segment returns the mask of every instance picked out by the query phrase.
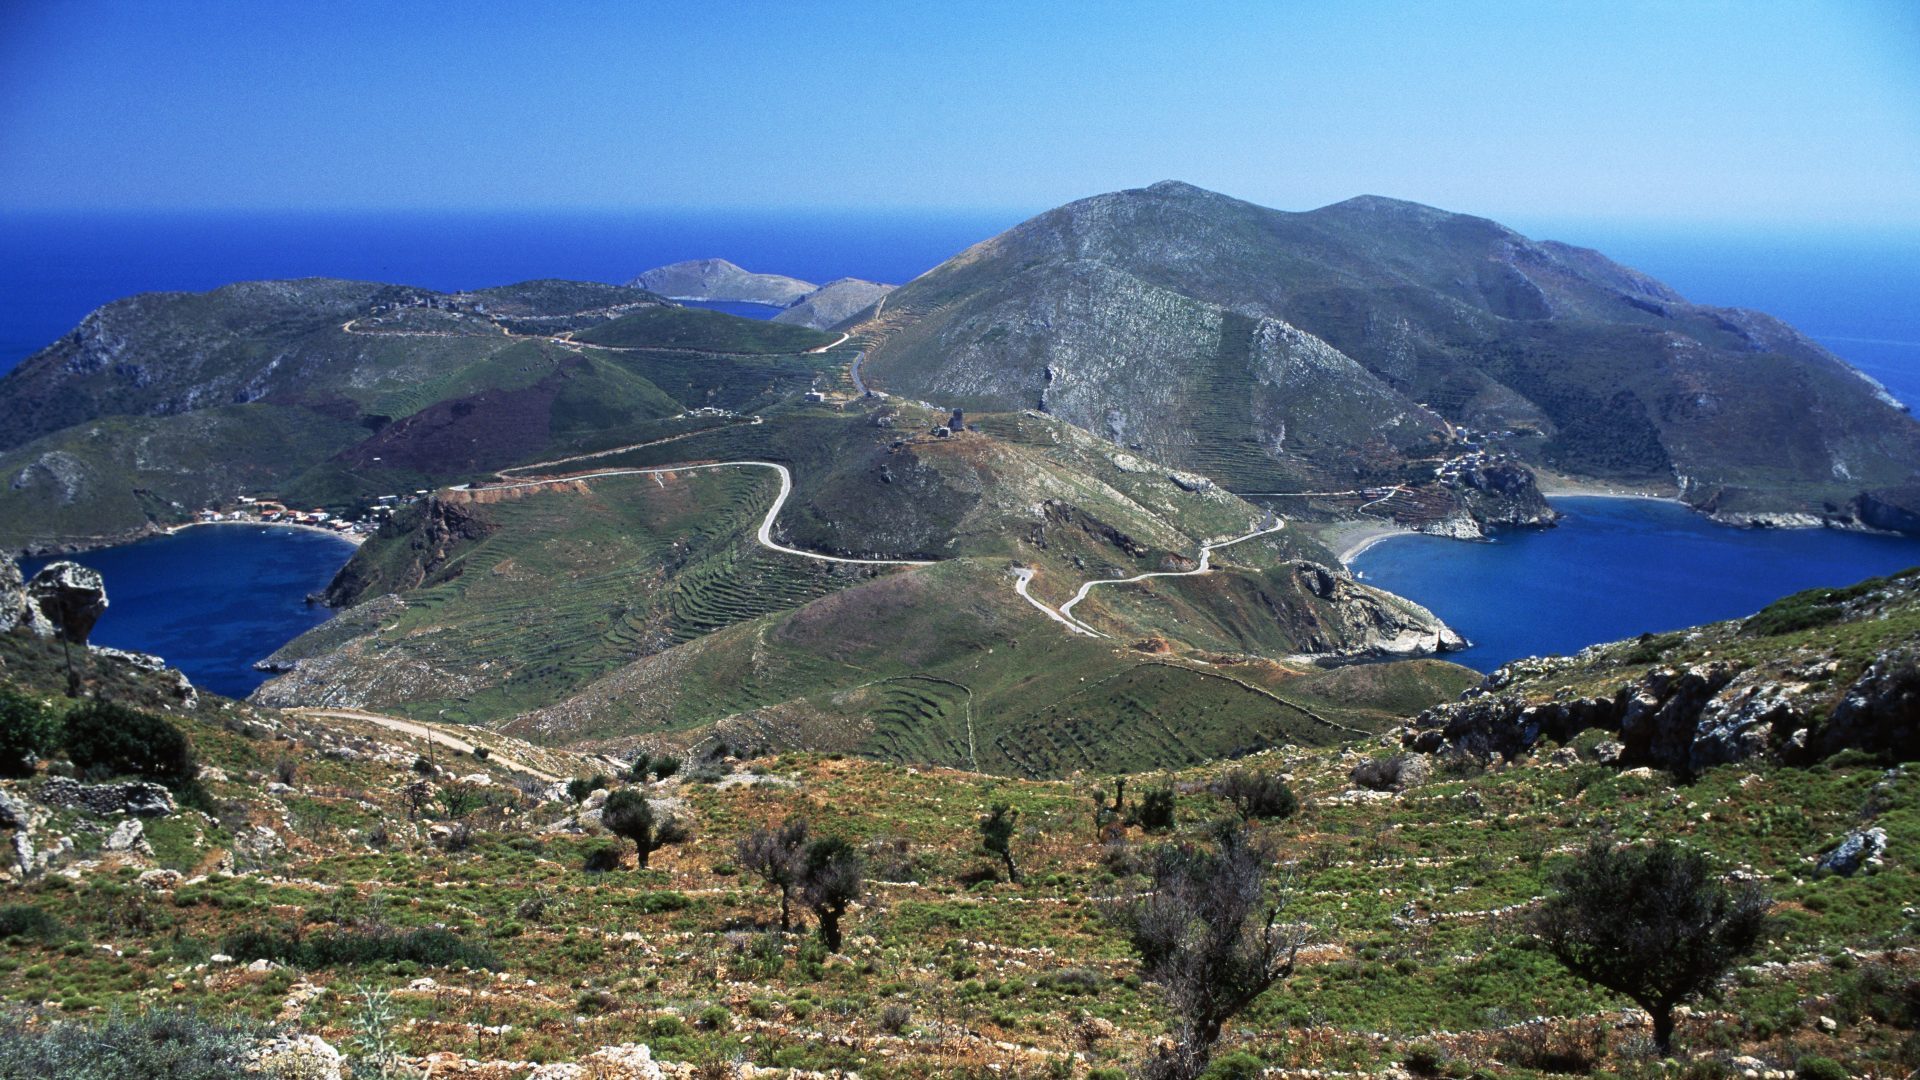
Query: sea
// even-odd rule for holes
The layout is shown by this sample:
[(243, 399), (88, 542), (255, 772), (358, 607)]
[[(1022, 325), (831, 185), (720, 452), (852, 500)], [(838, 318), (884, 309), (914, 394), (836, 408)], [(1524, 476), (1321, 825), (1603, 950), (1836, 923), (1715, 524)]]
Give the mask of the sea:
[[(0, 374), (64, 334), (95, 306), (143, 291), (209, 289), (238, 280), (330, 276), (457, 290), (546, 277), (621, 283), (656, 265), (719, 256), (747, 268), (822, 282), (845, 276), (901, 284), (963, 249), (1020, 221), (1029, 211), (948, 213), (658, 210), (641, 212), (122, 213), (81, 215), (0, 211)], [(1518, 656), (1572, 650), (1597, 641), (1747, 614), (1782, 594), (1920, 563), (1920, 542), (1830, 532), (1743, 532), (1717, 527), (1677, 507), (1650, 501), (1566, 499), (1562, 527), (1478, 545), (1413, 536), (1380, 542), (1354, 563), (1366, 579), (1425, 603), (1475, 643), (1456, 659), (1484, 669)], [(1520, 222), (1525, 233), (1597, 248), (1704, 303), (1758, 308), (1787, 320), (1887, 386), (1901, 401), (1920, 405), (1920, 234), (1797, 232)], [(93, 636), (101, 644), (161, 654), (209, 690), (242, 695), (263, 679), (250, 665), (328, 615), (304, 604), (348, 556), (346, 544), (318, 534), (220, 525), (80, 556), (106, 576), (112, 605)], [(761, 305), (707, 305), (758, 318), (775, 312)]]
[(1679, 504), (1662, 500), (1582, 496), (1551, 499), (1564, 518), (1552, 529), (1507, 531), (1486, 542), (1467, 542), (1423, 535), (1394, 536), (1373, 544), (1349, 562), (1359, 579), (1425, 605), (1471, 644), (1446, 658), (1484, 672), (1526, 655), (1571, 654), (1588, 645), (1749, 615), (1784, 595), (1812, 588), (1834, 587), (1920, 565), (1920, 539), (1812, 529), (1736, 529), (1718, 525)]
[[(231, 697), (244, 697), (270, 676), (251, 667), (287, 642), (331, 617), (328, 607), (307, 603), (307, 596), (323, 590), (354, 549), (348, 540), (301, 528), (220, 524), (195, 526), (128, 544), (65, 557), (99, 570), (107, 589), (109, 604), (90, 636), (93, 643), (160, 655), (198, 686)], [(30, 577), (51, 559), (22, 560), (21, 571)]]

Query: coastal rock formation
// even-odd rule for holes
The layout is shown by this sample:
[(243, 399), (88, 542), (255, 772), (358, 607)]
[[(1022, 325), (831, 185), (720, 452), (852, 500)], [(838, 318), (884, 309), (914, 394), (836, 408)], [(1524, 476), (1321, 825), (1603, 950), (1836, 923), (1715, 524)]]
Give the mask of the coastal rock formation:
[(109, 605), (103, 579), (97, 571), (71, 561), (58, 561), (43, 567), (26, 585), (26, 592), (31, 604), (50, 627), (52, 633), (73, 644), (85, 644), (93, 627)]
[(785, 310), (774, 316), (773, 321), (796, 324), (824, 330), (843, 322), (871, 308), (895, 287), (848, 277), (829, 282), (798, 300)]
[(817, 290), (814, 284), (784, 275), (752, 273), (724, 259), (713, 258), (679, 262), (645, 271), (628, 282), (629, 287), (643, 289), (675, 300), (728, 301), (786, 307)]
[(1402, 597), (1361, 584), (1318, 563), (1304, 561), (1294, 564), (1295, 577), (1313, 595), (1327, 602), (1320, 625), (1307, 645), (1310, 654), (1320, 657), (1396, 656), (1432, 655), (1465, 648), (1468, 643), (1429, 610)]

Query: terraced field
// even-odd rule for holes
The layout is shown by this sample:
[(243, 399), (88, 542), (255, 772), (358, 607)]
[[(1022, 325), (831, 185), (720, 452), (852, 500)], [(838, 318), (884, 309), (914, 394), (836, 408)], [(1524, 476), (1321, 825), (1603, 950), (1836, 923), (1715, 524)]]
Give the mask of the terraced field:
[(1327, 745), (1362, 733), (1327, 722), (1310, 710), (1230, 677), (1167, 662), (1147, 661), (1087, 685), (1085, 689), (1025, 713), (1013, 711), (995, 716), (981, 724), (981, 767), (1033, 777), (1058, 776), (1080, 771), (1123, 772), (1159, 767), (1177, 767), (1285, 744)]

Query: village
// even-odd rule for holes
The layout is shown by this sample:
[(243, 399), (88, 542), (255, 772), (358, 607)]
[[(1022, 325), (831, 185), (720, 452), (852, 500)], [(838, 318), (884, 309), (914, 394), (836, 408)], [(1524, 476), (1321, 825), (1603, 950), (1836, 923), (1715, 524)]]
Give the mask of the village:
[(338, 514), (323, 508), (303, 510), (291, 508), (271, 497), (236, 496), (230, 504), (203, 508), (195, 512), (191, 524), (256, 524), (305, 527), (330, 532), (358, 542), (374, 532), (392, 516), (396, 509), (419, 502), (430, 494), (430, 489), (420, 489), (407, 494), (388, 494), (375, 497), (358, 515)]

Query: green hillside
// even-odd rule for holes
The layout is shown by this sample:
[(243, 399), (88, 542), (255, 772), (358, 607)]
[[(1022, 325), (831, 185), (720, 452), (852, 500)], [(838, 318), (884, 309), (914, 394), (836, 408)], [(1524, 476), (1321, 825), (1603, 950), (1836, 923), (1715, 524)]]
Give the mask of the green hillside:
[[(168, 679), (101, 659), (89, 687), (163, 716), (186, 735), (203, 769), (204, 802), (139, 821), (139, 844), (109, 851), (108, 837), (132, 818), (43, 803), (57, 782), (45, 768), (0, 786), (32, 823), (7, 829), (54, 857), (48, 871), (5, 886), (0, 1001), (38, 1018), (12, 1036), (34, 1038), (47, 1021), (99, 1022), (115, 1009), (189, 1005), (204, 1019), (272, 1021), (351, 1052), (378, 1035), (406, 1068), (473, 1076), (525, 1076), (538, 1063), (576, 1062), (585, 1075), (632, 1078), (609, 1048), (642, 1043), (666, 1069), (850, 1070), (882, 1080), (933, 1075), (1113, 1075), (1139, 1067), (1174, 1019), (1111, 916), (1113, 897), (1144, 887), (1153, 852), (1170, 843), (1204, 845), (1230, 806), (1209, 787), (1228, 766), (1138, 766), (1126, 788), (1130, 807), (1161, 784), (1173, 792), (1171, 827), (1095, 829), (1092, 796), (1113, 797), (1108, 774), (1035, 782), (923, 764), (961, 747), (965, 707), (948, 683), (911, 677), (871, 686), (878, 712), (925, 736), (902, 749), (916, 767), (804, 752), (685, 760), (668, 780), (606, 780), (673, 809), (695, 838), (657, 850), (645, 871), (599, 821), (602, 792), (579, 804), (526, 769), (564, 777), (608, 772), (608, 763), (468, 730), (484, 757), (349, 716), (285, 712), (208, 696), (184, 705)], [(1285, 915), (1313, 931), (1294, 971), (1227, 1026), (1221, 1056), (1286, 1075), (1635, 1076), (1782, 1074), (1901, 1076), (1915, 1063), (1914, 956), (1920, 801), (1911, 766), (1855, 749), (1804, 767), (1761, 759), (1712, 767), (1691, 780), (1596, 761), (1597, 743), (1581, 737), (1490, 766), (1450, 759), (1398, 792), (1359, 787), (1353, 767), (1385, 752), (1370, 740), (1258, 752), (1235, 765), (1284, 774), (1299, 810), (1253, 827), (1280, 852)], [(1671, 839), (1767, 892), (1772, 904), (1764, 941), (1723, 983), (1724, 996), (1682, 1014), (1676, 1064), (1652, 1055), (1644, 1013), (1566, 973), (1533, 938), (1528, 920), (1568, 859), (1595, 835), (1626, 843)], [(819, 836), (845, 837), (865, 856), (865, 893), (846, 915), (844, 952), (828, 955), (803, 904), (793, 933), (779, 932), (777, 897), (738, 862), (736, 841), (796, 814)], [(1822, 651), (1913, 605), (1883, 582), (1846, 595), (1797, 598), (1737, 635), (1768, 654), (1833, 665), (1837, 685), (1859, 677), (1859, 655)], [(65, 709), (59, 648), (32, 636), (0, 633), (0, 686)], [(1816, 871), (1814, 858), (1865, 827), (1887, 837), (1883, 864), (1847, 876)], [(1014, 810), (1018, 883), (980, 845), (979, 820), (993, 802)], [(1110, 692), (1148, 691), (1149, 668)], [(1190, 708), (1225, 707), (1225, 699), (1193, 691)], [(584, 868), (607, 850), (612, 870)]]

